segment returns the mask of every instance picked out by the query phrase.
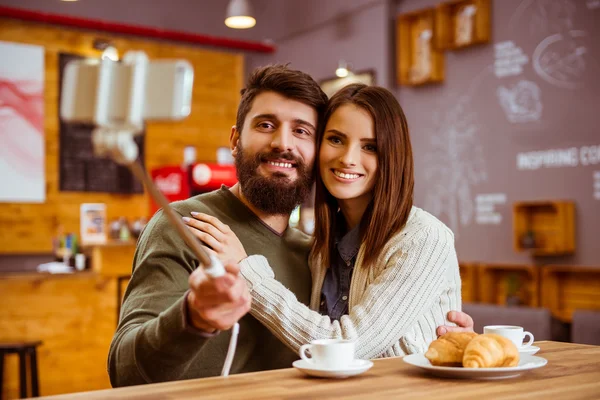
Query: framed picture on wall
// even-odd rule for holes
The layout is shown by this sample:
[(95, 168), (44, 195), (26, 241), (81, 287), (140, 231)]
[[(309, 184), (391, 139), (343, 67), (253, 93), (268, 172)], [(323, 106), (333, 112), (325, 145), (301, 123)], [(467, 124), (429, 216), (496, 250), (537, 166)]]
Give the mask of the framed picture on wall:
[(105, 243), (107, 239), (106, 228), (107, 223), (106, 210), (106, 204), (102, 203), (84, 203), (80, 205), (80, 225), (81, 243), (85, 245), (94, 244), (101, 244)]
[(45, 117), (44, 97), (45, 71), (44, 58), (45, 48), (41, 46), (0, 41), (0, 102), (0, 189), (0, 203), (44, 203), (46, 199), (46, 166), (44, 121)]
[(376, 85), (375, 74), (374, 70), (366, 70), (354, 73), (350, 72), (348, 76), (343, 78), (335, 77), (323, 80), (319, 82), (320, 85), (323, 91), (330, 97), (334, 94), (340, 89), (350, 84), (355, 83), (362, 83), (368, 85)]

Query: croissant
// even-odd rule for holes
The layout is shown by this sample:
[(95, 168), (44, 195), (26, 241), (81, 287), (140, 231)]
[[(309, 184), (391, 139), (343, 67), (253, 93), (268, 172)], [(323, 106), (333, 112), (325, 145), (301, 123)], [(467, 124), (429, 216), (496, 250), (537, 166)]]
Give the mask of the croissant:
[(477, 333), (471, 332), (450, 332), (443, 335), (431, 343), (425, 355), (426, 358), (435, 366), (455, 366), (460, 367), (462, 364), (464, 351), (468, 344), (474, 337), (478, 336)]
[(517, 347), (507, 338), (494, 334), (482, 334), (470, 341), (464, 351), (463, 364), (464, 368), (480, 368), (509, 367), (516, 366), (519, 361), (519, 353)]

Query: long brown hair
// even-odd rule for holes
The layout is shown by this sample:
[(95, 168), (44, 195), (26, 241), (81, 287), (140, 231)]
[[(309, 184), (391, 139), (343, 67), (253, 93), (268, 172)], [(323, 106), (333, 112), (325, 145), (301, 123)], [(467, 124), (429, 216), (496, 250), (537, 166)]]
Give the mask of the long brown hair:
[[(414, 178), (414, 168), (412, 150), (406, 118), (400, 105), (392, 93), (385, 88), (368, 86), (363, 84), (351, 84), (338, 91), (330, 100), (325, 113), (324, 122), (320, 127), (317, 139), (318, 150), (322, 143), (327, 122), (334, 112), (342, 105), (352, 104), (361, 108), (368, 112), (373, 120), (377, 146), (378, 176), (373, 189), (373, 197), (362, 218), (360, 227), (361, 243), (369, 250), (364, 254), (363, 265), (368, 267), (375, 263), (387, 242), (405, 226), (413, 204)], [(315, 219), (315, 239), (313, 243), (312, 254), (313, 259), (319, 259), (326, 267), (330, 266), (332, 252), (335, 245), (334, 234), (338, 202), (325, 188), (320, 174), (316, 174)], [(319, 151), (317, 151), (316, 164), (320, 162)]]

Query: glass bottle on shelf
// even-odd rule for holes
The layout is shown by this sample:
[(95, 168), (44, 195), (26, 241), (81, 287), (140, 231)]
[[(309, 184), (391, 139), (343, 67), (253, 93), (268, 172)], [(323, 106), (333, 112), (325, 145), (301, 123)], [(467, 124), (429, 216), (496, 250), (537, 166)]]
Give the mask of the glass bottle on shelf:
[(427, 80), (431, 74), (431, 47), (432, 31), (429, 29), (425, 29), (420, 32), (417, 38), (414, 55), (415, 55), (415, 59), (410, 71), (410, 80), (414, 83), (419, 83)]
[(467, 5), (458, 12), (456, 16), (455, 23), (455, 45), (460, 46), (468, 45), (472, 42), (473, 38), (473, 28), (474, 16), (476, 12), (476, 7), (473, 5)]

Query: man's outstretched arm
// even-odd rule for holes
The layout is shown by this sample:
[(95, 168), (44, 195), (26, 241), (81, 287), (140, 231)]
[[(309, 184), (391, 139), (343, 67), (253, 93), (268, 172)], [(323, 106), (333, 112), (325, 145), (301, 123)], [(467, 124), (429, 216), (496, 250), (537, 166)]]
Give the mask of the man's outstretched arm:
[(228, 274), (215, 280), (208, 280), (201, 269), (195, 269), (196, 262), (193, 255), (165, 218), (159, 212), (144, 230), (136, 250), (133, 273), (125, 295), (119, 324), (111, 345), (108, 362), (109, 375), (113, 386), (123, 386), (200, 377), (199, 370), (206, 375), (219, 375), (223, 360), (203, 359), (201, 350), (210, 339), (218, 334), (218, 329), (227, 329), (248, 311), (250, 295), (244, 294), (245, 282), (237, 273), (237, 267), (228, 266)]

